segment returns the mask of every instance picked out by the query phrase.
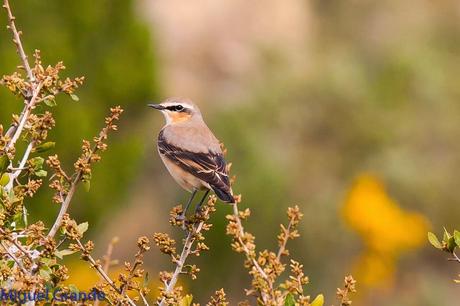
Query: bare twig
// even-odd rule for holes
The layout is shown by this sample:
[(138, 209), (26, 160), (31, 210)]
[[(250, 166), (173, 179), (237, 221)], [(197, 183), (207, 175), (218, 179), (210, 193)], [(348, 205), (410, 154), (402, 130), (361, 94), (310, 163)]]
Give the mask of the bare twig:
[(193, 226), (191, 231), (189, 231), (185, 239), (184, 245), (180, 256), (176, 263), (176, 267), (169, 282), (164, 285), (166, 285), (163, 297), (158, 304), (160, 306), (164, 306), (166, 301), (166, 297), (173, 291), (177, 282), (179, 276), (183, 271), (184, 266), (186, 261), (192, 250), (192, 245), (196, 240), (196, 236), (201, 230), (205, 221), (201, 221), (201, 222), (194, 226)]
[(16, 46), (17, 50), (22, 62), (23, 68), (26, 70), (28, 78), (30, 82), (35, 82), (35, 77), (29, 64), (27, 55), (26, 55), (21, 41), (20, 36), (22, 32), (17, 30), (15, 23), (15, 18), (11, 10), (8, 0), (3, 0), (3, 7), (7, 12), (9, 23), (8, 27), (11, 31), (13, 36), (13, 41)]
[[(233, 203), (233, 213), (236, 219), (236, 220), (240, 234), (238, 237), (238, 239), (244, 250), (246, 254), (249, 254), (250, 252), (241, 238), (242, 237), (244, 236), (244, 228), (242, 225), (241, 218), (240, 220), (239, 213), (237, 203)], [(256, 259), (252, 258), (248, 258), (256, 268), (257, 270), (265, 280), (269, 281), (267, 275), (263, 270), (258, 263)]]
[[(238, 208), (237, 203), (233, 203), (233, 214), (238, 228), (239, 234), (235, 236), (239, 243), (243, 249), (246, 256), (247, 260), (249, 260), (261, 276), (263, 280), (267, 283), (271, 292), (273, 292), (273, 283), (271, 280), (259, 264), (255, 257), (251, 256), (251, 251), (247, 248), (246, 244), (242, 239), (245, 235), (245, 231), (241, 221)], [(265, 304), (269, 300), (269, 296), (261, 292), (261, 298)]]
[(149, 304), (144, 295), (141, 290), (140, 292), (139, 290), (139, 294), (142, 299), (143, 302), (145, 306), (149, 306)]
[[(16, 46), (17, 52), (19, 55), (22, 62), (22, 66), (26, 71), (28, 79), (31, 83), (34, 89), (33, 91), (37, 93), (35, 84), (34, 86), (36, 80), (32, 70), (28, 61), (28, 58), (25, 52), (21, 41), (20, 36), (22, 32), (17, 30), (15, 23), (15, 18), (11, 10), (8, 0), (3, 0), (3, 7), (6, 11), (8, 16), (8, 22), (9, 20), (8, 28), (11, 30), (13, 38), (13, 42)], [(21, 113), (20, 118), (20, 122), (24, 121), (28, 117), (32, 103), (26, 103), (26, 105)], [(5, 134), (10, 137), (17, 131), (16, 125), (12, 125)], [(10, 146), (6, 147), (10, 149)]]
[(48, 233), (47, 237), (52, 238), (54, 238), (62, 223), (63, 218), (67, 211), (74, 194), (76, 190), (76, 188), (82, 176), (82, 172), (80, 170), (75, 177), (64, 200), (61, 205), (61, 207), (57, 217), (49, 233)]
[(8, 247), (6, 247), (2, 240), (0, 243), (2, 247), (3, 247), (7, 255), (12, 258), (18, 266), (25, 274), (29, 274), (29, 273), (22, 264), (18, 258), (11, 252), (10, 251)]
[(281, 256), (284, 254), (286, 250), (286, 246), (289, 239), (289, 234), (291, 230), (293, 220), (290, 220), (287, 228), (284, 228), (283, 226), (284, 234), (283, 239), (280, 245), (279, 249), (277, 253), (277, 259), (280, 263), (281, 260)]
[(18, 168), (11, 174), (10, 175), (10, 180), (6, 186), (5, 189), (7, 190), (11, 190), (12, 186), (13, 188), (14, 181), (18, 178), (21, 173), (24, 168), (25, 170), (25, 165), (34, 146), (34, 142), (33, 141), (28, 144), (28, 145), (21, 161)]
[(6, 240), (10, 241), (12, 243), (32, 262), (33, 262), (33, 259), (27, 250), (26, 250), (13, 238), (8, 236), (8, 234), (3, 230), (5, 229), (0, 228), (0, 232)]
[(453, 258), (452, 258), (447, 259), (451, 261), (455, 261), (459, 263), (460, 263), (460, 257), (454, 252), (452, 252)]
[[(103, 270), (108, 276), (110, 265), (111, 259), (113, 251), (114, 246), (118, 241), (118, 237), (114, 237), (108, 244), (106, 253), (103, 257), (103, 262), (104, 262), (103, 266)], [(100, 304), (100, 300), (97, 299), (94, 304), (94, 306), (96, 306)], [(109, 304), (113, 305), (115, 304), (111, 303)]]
[[(81, 250), (83, 250), (85, 258), (90, 264), (100, 275), (114, 290), (120, 294), (121, 294), (120, 290), (115, 284), (112, 280), (103, 269), (100, 264), (98, 264), (92, 256), (87, 252), (85, 247), (79, 239), (76, 239), (76, 241)], [(133, 306), (137, 306), (136, 305), (130, 297), (126, 294), (122, 294), (122, 296), (127, 299), (128, 303)]]

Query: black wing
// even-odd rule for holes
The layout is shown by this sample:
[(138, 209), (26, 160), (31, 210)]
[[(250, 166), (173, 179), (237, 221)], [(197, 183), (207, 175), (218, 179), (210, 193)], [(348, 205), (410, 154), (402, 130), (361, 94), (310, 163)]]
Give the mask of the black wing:
[(158, 138), (158, 144), (159, 152), (181, 168), (210, 185), (210, 186), (216, 194), (222, 201), (232, 203), (234, 202), (229, 179), (226, 167), (226, 163), (222, 155), (217, 153), (197, 153), (184, 150), (168, 143), (163, 136), (163, 131), (161, 131)]

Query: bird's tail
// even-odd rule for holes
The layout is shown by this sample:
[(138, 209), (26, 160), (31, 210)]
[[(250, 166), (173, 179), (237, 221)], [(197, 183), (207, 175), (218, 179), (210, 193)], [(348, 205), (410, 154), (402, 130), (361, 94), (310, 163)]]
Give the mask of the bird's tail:
[(217, 187), (218, 186), (211, 186), (211, 187), (219, 199), (226, 203), (235, 203), (235, 202), (232, 191), (230, 188), (225, 188), (225, 189)]

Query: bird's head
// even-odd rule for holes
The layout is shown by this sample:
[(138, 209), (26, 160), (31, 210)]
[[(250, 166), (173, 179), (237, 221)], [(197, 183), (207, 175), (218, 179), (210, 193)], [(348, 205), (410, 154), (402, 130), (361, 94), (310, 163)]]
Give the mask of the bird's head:
[(148, 104), (148, 106), (153, 108), (162, 112), (166, 120), (166, 124), (173, 124), (190, 120), (197, 117), (201, 118), (201, 114), (199, 109), (193, 102), (189, 100), (177, 99), (169, 99), (159, 104)]

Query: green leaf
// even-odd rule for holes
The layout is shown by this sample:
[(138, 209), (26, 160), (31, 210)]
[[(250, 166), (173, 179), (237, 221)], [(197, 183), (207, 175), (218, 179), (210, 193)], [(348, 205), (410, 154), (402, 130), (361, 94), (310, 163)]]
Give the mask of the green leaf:
[(34, 152), (40, 153), (45, 152), (54, 148), (55, 146), (55, 142), (47, 142), (37, 146), (34, 150)]
[(34, 168), (34, 169), (38, 170), (42, 168), (44, 162), (44, 158), (43, 158), (39, 156), (37, 157), (35, 157), (29, 160), (29, 162)]
[(71, 292), (75, 293), (79, 293), (79, 289), (75, 286), (77, 285), (71, 284), (69, 284), (68, 287)]
[(47, 258), (42, 257), (42, 258), (39, 259), (39, 261), (45, 265), (50, 266), (54, 265), (55, 263), (55, 259)]
[(70, 255), (75, 253), (76, 251), (71, 250), (67, 249), (63, 249), (65, 250), (58, 250), (55, 252), (55, 256), (56, 256), (61, 259), (65, 256)]
[(47, 171), (42, 169), (37, 171), (34, 174), (35, 176), (40, 177), (46, 177), (47, 175)]
[(457, 245), (453, 236), (452, 236), (448, 239), (447, 244), (447, 246), (446, 247), (448, 252), (453, 253), (455, 249), (457, 246)]
[(190, 306), (192, 302), (193, 298), (193, 296), (189, 294), (188, 294), (184, 296), (180, 302), (179, 306)]
[(292, 293), (288, 293), (285, 298), (284, 305), (285, 306), (295, 306), (295, 299), (293, 294)]
[(79, 97), (77, 95), (73, 94), (69, 94), (69, 96), (70, 96), (72, 100), (77, 101), (79, 101)]
[(50, 107), (53, 107), (57, 105), (55, 100), (54, 96), (50, 96), (50, 97), (46, 99), (42, 102), (46, 103), (44, 104)]
[(0, 172), (2, 172), (6, 170), (8, 166), (9, 162), (9, 160), (7, 156), (5, 155), (1, 155), (0, 158)]
[(433, 246), (438, 249), (442, 249), (442, 245), (436, 236), (436, 235), (431, 232), (428, 232), (428, 239), (432, 246)]
[(460, 231), (454, 230), (454, 234), (453, 236), (458, 247), (460, 247)]
[(5, 186), (9, 183), (10, 179), (9, 174), (5, 173), (3, 173), (0, 177), (0, 184), (1, 186)]
[(45, 280), (49, 280), (51, 278), (52, 270), (51, 271), (50, 267), (46, 266), (42, 266), (40, 269), (39, 273), (41, 277), (45, 279)]
[(311, 306), (323, 306), (324, 302), (324, 296), (321, 294), (319, 294), (313, 301), (311, 304)]
[(87, 231), (89, 226), (88, 222), (84, 222), (80, 224), (79, 224), (77, 228), (78, 228), (79, 233), (82, 235)]
[(447, 243), (447, 242), (451, 236), (447, 230), (445, 229), (447, 228), (444, 228), (443, 239), (443, 241)]

